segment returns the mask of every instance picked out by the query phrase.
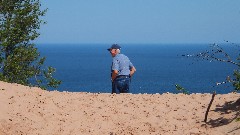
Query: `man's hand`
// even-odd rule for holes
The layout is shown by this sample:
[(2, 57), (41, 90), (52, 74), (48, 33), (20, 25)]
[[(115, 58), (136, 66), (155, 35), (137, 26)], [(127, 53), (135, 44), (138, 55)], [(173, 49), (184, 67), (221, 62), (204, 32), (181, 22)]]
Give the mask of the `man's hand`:
[(134, 67), (132, 67), (130, 71), (130, 76), (131, 78), (136, 71), (136, 68)]
[(112, 81), (113, 82), (117, 76), (118, 75), (118, 71), (117, 70), (113, 70), (111, 79)]

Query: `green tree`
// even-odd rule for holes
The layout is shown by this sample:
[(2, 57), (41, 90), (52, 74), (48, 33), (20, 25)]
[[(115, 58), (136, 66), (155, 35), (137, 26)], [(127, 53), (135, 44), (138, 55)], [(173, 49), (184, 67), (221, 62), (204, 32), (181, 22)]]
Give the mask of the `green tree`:
[(40, 17), (44, 16), (47, 10), (48, 9), (42, 10), (40, 9), (41, 5), (39, 0), (1, 0), (0, 3), (0, 80), (13, 83), (17, 83), (30, 86), (37, 86), (45, 89), (49, 87), (52, 87), (56, 88), (61, 82), (53, 78), (53, 74), (55, 71), (55, 69), (51, 67), (43, 67), (44, 65), (45, 57), (40, 57), (40, 54), (34, 44), (33, 41), (40, 35), (38, 31), (41, 25), (47, 23), (40, 19)]

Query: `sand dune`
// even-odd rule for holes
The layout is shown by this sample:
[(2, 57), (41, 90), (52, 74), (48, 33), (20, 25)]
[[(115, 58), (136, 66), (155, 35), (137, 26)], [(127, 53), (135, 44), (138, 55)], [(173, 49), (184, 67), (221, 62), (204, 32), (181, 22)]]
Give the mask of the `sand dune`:
[(198, 135), (202, 134), (217, 135), (234, 134), (239, 135), (240, 131), (240, 122), (236, 122), (235, 118), (240, 117), (240, 104), (235, 102), (240, 98), (240, 94), (230, 94), (216, 95), (215, 99), (210, 110), (207, 123), (203, 122), (206, 110), (211, 98), (211, 94), (193, 94), (189, 95), (179, 94), (172, 94), (168, 93), (164, 94), (109, 94), (85, 93), (81, 92), (77, 93), (69, 92), (45, 91), (38, 88), (32, 88), (16, 84), (11, 84), (0, 81), (0, 135), (150, 135), (173, 135)]

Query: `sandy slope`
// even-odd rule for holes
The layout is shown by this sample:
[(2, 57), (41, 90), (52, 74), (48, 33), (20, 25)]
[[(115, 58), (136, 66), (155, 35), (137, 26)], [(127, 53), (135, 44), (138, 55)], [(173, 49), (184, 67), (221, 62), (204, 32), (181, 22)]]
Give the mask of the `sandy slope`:
[(121, 135), (126, 134), (141, 135), (156, 134), (169, 135), (174, 134), (178, 135), (195, 134), (210, 134), (208, 135), (234, 134), (239, 135), (240, 131), (240, 122), (236, 122), (235, 118), (240, 116), (240, 104), (234, 102), (240, 98), (240, 94), (232, 94), (216, 95), (214, 102), (209, 113), (208, 119), (207, 123), (202, 122), (208, 105), (211, 98), (211, 94), (192, 94), (190, 95), (176, 94), (118, 94), (120, 95), (112, 94), (78, 93), (50, 91), (45, 91), (38, 88), (30, 88), (22, 85), (0, 82), (0, 135), (75, 135)]

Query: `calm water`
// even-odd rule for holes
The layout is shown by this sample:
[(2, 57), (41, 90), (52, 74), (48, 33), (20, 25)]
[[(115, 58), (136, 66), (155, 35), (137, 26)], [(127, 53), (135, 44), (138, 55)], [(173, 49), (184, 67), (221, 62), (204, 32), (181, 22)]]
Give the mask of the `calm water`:
[[(132, 80), (130, 89), (132, 93), (159, 93), (170, 92), (175, 93), (179, 92), (175, 88), (175, 83), (180, 85), (192, 93), (210, 93), (215, 90), (219, 93), (227, 93), (234, 89), (230, 84), (224, 85), (216, 86), (216, 82), (220, 82), (225, 81), (228, 75), (232, 76), (233, 70), (237, 68), (237, 67), (228, 63), (203, 61), (191, 58), (183, 57), (182, 54), (191, 54), (205, 51), (203, 50), (210, 49), (208, 45), (182, 45), (179, 44), (175, 45), (122, 45), (122, 53), (128, 56), (136, 68), (137, 70)], [(68, 44), (60, 45), (53, 45), (43, 44), (38, 46), (41, 55), (47, 56), (46, 65), (55, 67), (57, 70), (55, 77), (62, 81), (62, 83), (58, 89), (60, 91), (83, 92), (96, 92), (107, 93), (111, 92), (110, 69), (112, 57), (106, 49), (111, 45), (72, 45)]]

